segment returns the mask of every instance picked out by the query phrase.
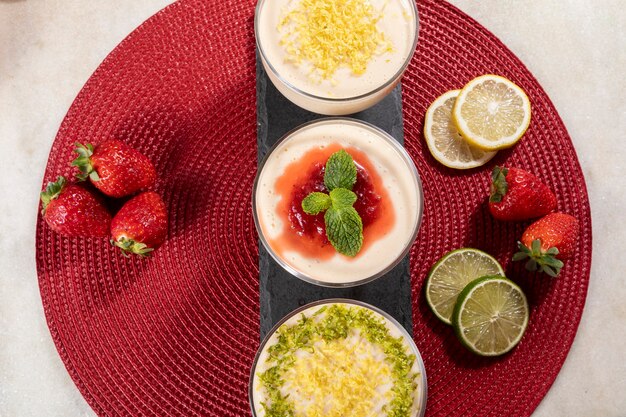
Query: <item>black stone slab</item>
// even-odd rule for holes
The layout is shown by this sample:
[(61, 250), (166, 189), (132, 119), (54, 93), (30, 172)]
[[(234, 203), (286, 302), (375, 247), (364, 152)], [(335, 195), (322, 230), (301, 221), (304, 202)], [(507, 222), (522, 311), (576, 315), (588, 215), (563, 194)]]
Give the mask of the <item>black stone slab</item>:
[[(313, 301), (330, 298), (348, 298), (362, 301), (378, 307), (390, 314), (412, 334), (411, 288), (408, 256), (386, 275), (370, 283), (350, 288), (330, 288), (313, 285), (296, 278), (282, 268), (267, 252), (259, 241), (260, 304), (260, 325), (261, 340), (280, 319), (298, 307)], [(273, 144), (286, 133), (304, 123), (324, 116), (306, 111), (288, 101), (273, 85), (267, 77), (257, 54), (257, 88), (258, 158), (259, 164)], [(350, 116), (373, 124), (389, 133), (400, 143), (404, 143), (402, 115), (401, 88), (399, 84), (390, 95), (373, 107), (362, 112)]]

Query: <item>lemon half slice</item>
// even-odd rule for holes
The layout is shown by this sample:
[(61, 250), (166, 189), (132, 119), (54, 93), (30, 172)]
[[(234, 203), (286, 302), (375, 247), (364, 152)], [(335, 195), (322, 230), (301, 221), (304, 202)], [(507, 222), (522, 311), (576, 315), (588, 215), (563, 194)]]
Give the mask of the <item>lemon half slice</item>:
[(452, 120), (452, 110), (457, 97), (461, 90), (452, 90), (445, 93), (434, 101), (427, 110), (425, 118), (424, 131), (424, 136), (429, 149), (434, 158), (447, 167), (458, 169), (469, 169), (483, 165), (491, 159), (497, 153), (483, 150), (467, 142), (460, 134)]
[(500, 76), (488, 74), (476, 78), (469, 82), (459, 93), (452, 111), (452, 118), (461, 135), (470, 143), (485, 150), (492, 151), (510, 147), (518, 141), (529, 126), (531, 114), (530, 102), (524, 91), (510, 80)]

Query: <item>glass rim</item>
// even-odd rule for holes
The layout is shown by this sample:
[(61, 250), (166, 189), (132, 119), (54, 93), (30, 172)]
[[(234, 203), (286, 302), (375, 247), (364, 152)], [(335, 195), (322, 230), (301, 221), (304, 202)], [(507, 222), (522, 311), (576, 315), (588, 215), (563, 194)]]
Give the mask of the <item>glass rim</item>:
[(255, 356), (250, 370), (248, 396), (250, 406), (253, 417), (258, 417), (254, 404), (254, 377), (260, 356), (268, 342), (278, 329), (282, 325), (291, 318), (304, 311), (317, 306), (327, 304), (351, 304), (368, 309), (382, 316), (399, 330), (405, 340), (415, 355), (420, 373), (422, 382), (419, 392), (421, 397), (420, 409), (413, 417), (423, 417), (426, 409), (428, 388), (426, 371), (422, 356), (412, 336), (395, 318), (385, 311), (380, 308), (359, 300), (344, 298), (330, 298), (311, 302), (293, 310), (278, 321), (265, 336), (261, 342)]
[(298, 94), (317, 100), (334, 103), (341, 103), (361, 100), (377, 93), (393, 85), (402, 75), (411, 61), (415, 53), (419, 36), (419, 15), (416, 1), (410, 0), (397, 0), (400, 1), (407, 1), (411, 10), (412, 16), (415, 20), (415, 32), (411, 48), (405, 60), (396, 73), (389, 79), (379, 86), (369, 91), (356, 96), (336, 98), (319, 96), (305, 91), (295, 86), (284, 78), (276, 69), (272, 63), (268, 60), (260, 39), (259, 32), (259, 19), (261, 9), (266, 2), (272, 0), (258, 0), (255, 10), (254, 23), (255, 44), (261, 58), (263, 65), (268, 67), (273, 75), (277, 77), (287, 88)]
[[(338, 288), (344, 288), (362, 285), (373, 281), (385, 275), (401, 262), (409, 252), (417, 237), (421, 224), (424, 208), (424, 199), (422, 182), (412, 159), (404, 147), (388, 133), (371, 123), (347, 117), (323, 117), (302, 124), (284, 134), (267, 152), (258, 167), (252, 190), (252, 206), (253, 218), (259, 239), (272, 258), (284, 269), (292, 275), (306, 282), (323, 287)], [(317, 124), (326, 124), (335, 122), (348, 123), (366, 128), (374, 132), (392, 146), (399, 154), (406, 164), (416, 184), (418, 201), (417, 218), (411, 235), (396, 258), (381, 270), (369, 276), (359, 280), (338, 283), (318, 280), (296, 269), (277, 255), (265, 237), (258, 218), (256, 197), (260, 176), (269, 158), (280, 145), (301, 130)]]

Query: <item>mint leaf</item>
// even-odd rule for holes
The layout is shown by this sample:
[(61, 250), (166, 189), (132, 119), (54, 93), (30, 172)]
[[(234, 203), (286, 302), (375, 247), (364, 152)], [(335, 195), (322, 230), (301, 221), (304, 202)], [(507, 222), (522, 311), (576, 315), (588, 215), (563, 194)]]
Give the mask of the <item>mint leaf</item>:
[(330, 207), (325, 214), (326, 233), (330, 242), (337, 251), (347, 256), (353, 257), (357, 255), (361, 248), (363, 243), (363, 230), (362, 221), (356, 210), (352, 206), (340, 208)]
[(302, 208), (306, 214), (315, 215), (328, 209), (331, 205), (331, 197), (325, 193), (317, 192), (313, 192), (308, 195), (302, 200)]
[(353, 192), (344, 188), (336, 188), (330, 192), (330, 199), (332, 203), (332, 207), (338, 209), (348, 207), (352, 207), (357, 199), (357, 195)]
[(344, 188), (351, 191), (356, 181), (357, 171), (352, 156), (343, 149), (332, 154), (326, 162), (324, 178), (325, 185), (330, 192), (336, 188)]

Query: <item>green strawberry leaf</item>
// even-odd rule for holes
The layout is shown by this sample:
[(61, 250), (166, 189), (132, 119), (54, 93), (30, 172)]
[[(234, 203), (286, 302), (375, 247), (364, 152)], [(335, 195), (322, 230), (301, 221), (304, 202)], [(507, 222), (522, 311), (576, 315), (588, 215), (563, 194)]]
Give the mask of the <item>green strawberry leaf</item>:
[(508, 189), (508, 184), (506, 180), (506, 176), (508, 173), (508, 169), (504, 167), (495, 166), (492, 172), (492, 182), (490, 188), (490, 195), (489, 202), (496, 203), (501, 202), (503, 197), (507, 193)]
[(531, 245), (531, 249), (533, 254), (540, 254), (541, 252), (541, 241), (540, 239), (536, 239), (532, 241)]
[(81, 181), (85, 181), (88, 177), (95, 181), (99, 180), (98, 174), (94, 170), (90, 158), (93, 154), (94, 150), (94, 146), (89, 143), (85, 145), (76, 142), (74, 152), (78, 154), (78, 157), (72, 161), (71, 165), (75, 166), (79, 169), (80, 173), (75, 176)]
[(513, 261), (517, 261), (525, 259), (529, 257), (529, 253), (523, 252), (525, 251), (521, 251), (515, 253), (512, 258)]
[(47, 207), (50, 202), (58, 197), (61, 192), (66, 184), (66, 180), (63, 176), (59, 176), (56, 182), (49, 182), (46, 187), (46, 189), (40, 193), (40, 198), (42, 202), (42, 214), (44, 214)]
[(316, 215), (326, 210), (331, 207), (331, 197), (325, 193), (317, 192), (313, 192), (308, 195), (302, 200), (302, 208), (306, 214), (312, 215)]
[(540, 272), (543, 272), (552, 277), (557, 277), (560, 271), (548, 265), (544, 264), (539, 267)]
[(554, 268), (558, 270), (562, 268), (565, 265), (562, 261), (550, 256), (545, 256), (542, 258), (543, 264)]
[(339, 209), (353, 206), (357, 199), (356, 193), (344, 188), (334, 188), (330, 193), (330, 199), (332, 203), (332, 208)]
[(356, 181), (357, 171), (352, 156), (343, 149), (332, 154), (326, 162), (324, 180), (325, 185), (330, 192), (336, 188), (344, 188), (351, 191)]
[(559, 252), (558, 248), (554, 247), (551, 247), (545, 252), (547, 255), (551, 255), (555, 256), (559, 254)]
[(118, 247), (122, 250), (122, 254), (126, 257), (130, 257), (131, 254), (135, 254), (142, 258), (149, 257), (154, 249), (149, 247), (145, 244), (122, 236), (117, 240), (110, 240), (111, 244)]
[(362, 221), (358, 213), (352, 206), (339, 208), (332, 207), (327, 210), (325, 214), (326, 233), (330, 242), (337, 251), (347, 256), (354, 257), (361, 249), (363, 242), (363, 228)]
[(558, 276), (562, 267), (565, 266), (563, 262), (555, 257), (555, 256), (559, 254), (558, 248), (552, 247), (545, 251), (541, 250), (541, 243), (540, 239), (536, 239), (531, 242), (530, 248), (526, 246), (522, 243), (518, 242), (519, 251), (513, 255), (512, 260), (515, 261), (523, 260), (528, 258), (525, 266), (527, 270), (533, 272), (538, 270), (552, 277)]

